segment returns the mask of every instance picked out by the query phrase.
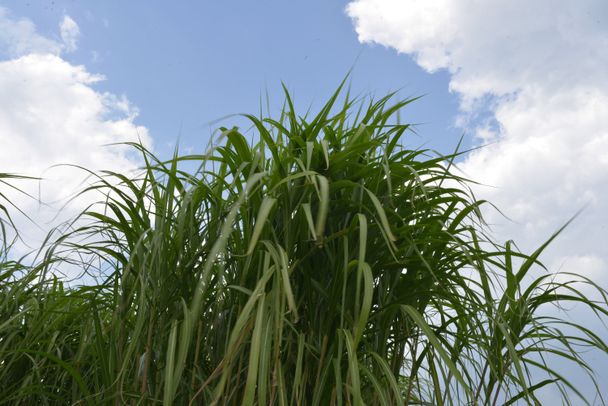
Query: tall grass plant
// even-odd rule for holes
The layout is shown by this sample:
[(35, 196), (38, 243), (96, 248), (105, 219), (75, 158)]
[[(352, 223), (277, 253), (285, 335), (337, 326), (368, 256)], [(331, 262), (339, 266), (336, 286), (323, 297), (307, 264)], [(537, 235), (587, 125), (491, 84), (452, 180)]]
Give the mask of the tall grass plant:
[[(410, 126), (399, 123), (395, 116), (413, 100), (393, 101), (393, 94), (379, 100), (353, 99), (338, 89), (315, 116), (298, 116), (288, 92), (279, 118), (246, 115), (252, 126), (252, 142), (237, 128), (221, 128), (216, 144), (203, 155), (175, 155), (165, 162), (140, 145), (132, 144), (145, 162), (139, 177), (110, 172), (94, 173), (98, 181), (81, 193), (101, 193), (102, 201), (80, 215), (75, 228), (46, 244), (33, 264), (11, 258), (5, 242), (0, 259), (0, 401), (4, 404), (328, 405), (372, 405), (539, 404), (536, 391), (546, 386), (557, 386), (567, 403), (590, 400), (545, 360), (547, 355), (565, 360), (594, 380), (594, 373), (579, 354), (582, 349), (608, 350), (597, 332), (564, 317), (548, 317), (543, 309), (575, 302), (604, 319), (607, 309), (605, 289), (580, 275), (558, 280), (540, 264), (540, 255), (557, 233), (533, 253), (520, 253), (512, 242), (500, 243), (492, 239), (479, 210), (487, 202), (476, 200), (469, 190), (470, 181), (455, 174), (451, 166), (458, 153), (446, 156), (407, 147)], [(95, 275), (97, 283), (73, 287), (54, 275), (67, 265)], [(594, 289), (604, 301), (592, 301), (580, 291), (580, 282)], [(10, 225), (6, 203), (3, 207), (3, 227)], [(183, 171), (184, 164), (199, 167), (197, 171)]]

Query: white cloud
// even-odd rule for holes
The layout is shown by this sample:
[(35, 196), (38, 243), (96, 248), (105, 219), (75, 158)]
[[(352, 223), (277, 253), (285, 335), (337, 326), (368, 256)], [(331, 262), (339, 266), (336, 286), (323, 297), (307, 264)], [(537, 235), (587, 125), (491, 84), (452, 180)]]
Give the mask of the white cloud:
[[(346, 12), (353, 19), (360, 42), (379, 44), (412, 56), (421, 67), (429, 72), (444, 68), (451, 74), (450, 89), (461, 97), (461, 116), (457, 122), (476, 134), (479, 143), (495, 142), (469, 155), (459, 167), (470, 177), (492, 187), (475, 187), (476, 196), (495, 202), (513, 221), (509, 222), (495, 211), (485, 213), (500, 240), (514, 238), (525, 251), (535, 248), (586, 204), (586, 209), (550, 248), (543, 259), (556, 270), (581, 272), (606, 286), (608, 281), (608, 249), (606, 245), (608, 224), (608, 2), (601, 0), (514, 0), (510, 1), (488, 0), (356, 0), (347, 5)], [(480, 112), (490, 112), (493, 120), (479, 122), (476, 118)]]
[[(8, 190), (6, 192), (10, 199), (33, 217), (42, 229), (38, 229), (23, 219), (18, 222), (29, 241), (40, 241), (49, 227), (66, 218), (90, 204), (93, 196), (81, 198), (74, 202), (56, 219), (57, 210), (80, 186), (86, 176), (82, 170), (66, 166), (52, 166), (63, 164), (81, 165), (94, 171), (105, 169), (126, 173), (135, 169), (140, 164), (127, 146), (105, 146), (112, 143), (141, 140), (150, 146), (151, 141), (146, 128), (135, 123), (137, 110), (125, 97), (97, 91), (94, 86), (105, 77), (91, 73), (83, 66), (76, 66), (61, 58), (56, 43), (38, 35), (32, 22), (25, 20), (14, 21), (7, 18), (5, 11), (0, 11), (0, 26), (12, 27), (9, 36), (19, 43), (19, 51), (10, 53), (19, 56), (0, 61), (0, 172), (16, 173), (44, 178), (41, 182), (23, 181), (18, 185), (50, 205), (40, 205), (33, 200)], [(68, 49), (76, 26), (64, 19), (62, 33)], [(6, 30), (0, 37), (7, 37)]]
[[(480, 140), (497, 142), (471, 154), (460, 167), (471, 177), (493, 187), (477, 188), (476, 193), (497, 203), (515, 222), (506, 222), (498, 215), (491, 215), (490, 221), (498, 224), (499, 236), (507, 238), (515, 237), (527, 248), (541, 241), (586, 203), (587, 209), (555, 246), (562, 256), (594, 255), (608, 259), (602, 236), (608, 221), (608, 123), (608, 2), (597, 0), (567, 1), (543, 0), (529, 1), (431, 0), (357, 0), (348, 5), (346, 11), (353, 20), (360, 41), (380, 44), (414, 56), (419, 65), (430, 72), (446, 68), (451, 74), (450, 88), (461, 96), (463, 114), (471, 115), (483, 108), (492, 112), (498, 128), (491, 128), (484, 122), (473, 128)], [(465, 119), (460, 123), (471, 123)]]
[(8, 57), (15, 57), (31, 53), (46, 53), (59, 54), (63, 48), (63, 44), (40, 35), (36, 32), (36, 28), (32, 21), (27, 19), (11, 19), (7, 9), (0, 7), (0, 55), (4, 55)]
[(448, 69), (452, 74), (451, 88), (468, 101), (489, 93), (496, 95), (510, 94), (526, 84), (539, 83), (549, 86), (555, 91), (568, 89), (573, 82), (594, 87), (605, 75), (603, 67), (608, 66), (608, 53), (602, 51), (608, 46), (608, 3), (601, 0), (558, 1), (550, 0), (525, 1), (437, 0), (358, 0), (347, 5), (347, 14), (353, 18), (360, 42), (378, 43), (414, 56), (419, 65), (430, 72), (443, 68)]
[(77, 41), (80, 34), (79, 26), (76, 23), (72, 18), (66, 15), (60, 24), (60, 34), (65, 46), (66, 51), (69, 52), (75, 51), (77, 48)]
[(78, 24), (69, 16), (65, 15), (59, 25), (59, 32), (61, 41), (48, 38), (38, 33), (35, 25), (31, 20), (24, 18), (14, 19), (6, 8), (0, 6), (0, 56), (7, 58), (13, 58), (33, 53), (47, 53), (58, 55), (64, 52), (74, 52), (77, 48), (77, 42), (80, 35), (80, 30)]

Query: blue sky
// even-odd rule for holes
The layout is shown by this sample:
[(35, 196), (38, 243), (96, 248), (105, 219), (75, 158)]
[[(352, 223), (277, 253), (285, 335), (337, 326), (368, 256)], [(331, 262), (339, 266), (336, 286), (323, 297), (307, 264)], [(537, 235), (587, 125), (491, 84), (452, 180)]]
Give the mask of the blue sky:
[[(514, 239), (525, 252), (535, 249), (582, 207), (586, 209), (547, 251), (543, 260), (552, 271), (576, 271), (608, 287), (608, 251), (605, 244), (608, 227), (608, 4), (605, 0), (459, 0), (402, 0), (210, 2), (90, 1), (9, 1), (0, 4), (0, 172), (12, 172), (44, 177), (30, 192), (53, 204), (39, 205), (9, 191), (9, 197), (42, 224), (50, 227), (61, 203), (82, 184), (82, 174), (69, 167), (51, 167), (61, 163), (81, 164), (93, 170), (133, 171), (139, 165), (126, 148), (103, 148), (104, 144), (141, 139), (162, 156), (171, 152), (178, 137), (183, 150), (199, 152), (205, 148), (214, 126), (242, 123), (233, 117), (218, 124), (209, 124), (229, 114), (259, 112), (261, 97), (268, 91), (272, 109), (281, 107), (281, 80), (290, 88), (299, 111), (318, 106), (330, 95), (352, 66), (352, 93), (382, 95), (397, 89), (402, 97), (426, 95), (403, 112), (403, 121), (418, 123), (418, 135), (411, 135), (409, 146), (451, 151), (464, 133), (466, 146), (486, 144), (458, 162), (460, 171), (483, 184), (472, 187), (477, 197), (493, 201), (510, 219), (490, 208), (484, 213), (498, 241)], [(22, 222), (26, 235), (42, 237), (43, 231)], [(91, 202), (83, 199), (71, 203), (74, 213)], [(607, 361), (598, 359), (598, 371), (607, 379)], [(592, 323), (588, 314), (574, 312), (572, 317)], [(547, 391), (546, 402), (555, 394)]]
[[(453, 125), (458, 106), (457, 95), (448, 92), (449, 77), (445, 71), (429, 75), (412, 60), (385, 46), (369, 46), (358, 42), (352, 20), (343, 12), (347, 2), (314, 1), (304, 2), (269, 1), (253, 2), (164, 2), (152, 7), (145, 1), (112, 2), (36, 1), (10, 1), (5, 4), (15, 18), (26, 17), (33, 20), (42, 36), (57, 37), (57, 24), (65, 14), (77, 21), (81, 33), (76, 51), (63, 57), (72, 63), (85, 65), (90, 72), (103, 74), (107, 79), (95, 85), (98, 90), (125, 96), (139, 109), (138, 123), (143, 123), (149, 130), (159, 153), (166, 153), (179, 134), (182, 147), (204, 148), (210, 133), (217, 125), (210, 122), (230, 114), (259, 112), (260, 98), (268, 90), (272, 107), (280, 107), (283, 99), (280, 82), (284, 82), (293, 94), (297, 105), (303, 112), (309, 105), (318, 106), (335, 89), (350, 68), (354, 67), (351, 81), (353, 93), (382, 95), (398, 89), (402, 97), (426, 95), (405, 112), (402, 119), (423, 124), (419, 128), (420, 137), (411, 139), (415, 146), (423, 145), (446, 152), (454, 148), (462, 132)], [(222, 125), (231, 125), (235, 120), (227, 119)]]

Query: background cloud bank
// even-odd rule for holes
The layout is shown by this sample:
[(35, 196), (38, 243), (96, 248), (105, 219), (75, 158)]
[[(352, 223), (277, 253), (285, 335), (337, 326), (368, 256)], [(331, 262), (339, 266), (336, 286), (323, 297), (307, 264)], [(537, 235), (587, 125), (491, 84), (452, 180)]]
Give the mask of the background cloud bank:
[(93, 202), (84, 198), (77, 200), (60, 216), (56, 218), (58, 208), (77, 190), (86, 177), (85, 172), (70, 166), (53, 166), (66, 164), (83, 166), (94, 171), (106, 169), (127, 173), (137, 168), (138, 163), (127, 146), (107, 147), (112, 143), (141, 140), (149, 145), (151, 141), (146, 128), (135, 123), (137, 110), (125, 97), (97, 91), (93, 86), (105, 77), (91, 73), (85, 67), (72, 64), (63, 58), (64, 53), (76, 50), (80, 27), (67, 15), (58, 25), (60, 41), (44, 37), (37, 33), (35, 25), (28, 19), (13, 19), (6, 9), (0, 8), (0, 172), (13, 173), (44, 178), (41, 182), (28, 181), (18, 184), (27, 192), (41, 200), (44, 204), (7, 189), (7, 197), (32, 217), (37, 226), (23, 219), (19, 223), (28, 240), (40, 241), (50, 227)]
[(353, 19), (360, 42), (380, 44), (412, 56), (421, 67), (430, 72), (445, 68), (451, 73), (450, 89), (460, 95), (462, 116), (460, 122), (467, 130), (475, 133), (478, 142), (489, 145), (469, 155), (459, 167), (470, 177), (491, 187), (477, 187), (475, 193), (494, 202), (514, 221), (508, 222), (497, 213), (488, 212), (487, 217), (500, 237), (513, 238), (526, 250), (540, 243), (586, 204), (586, 210), (554, 245), (548, 258), (551, 265), (573, 268), (604, 280), (608, 259), (605, 238), (608, 220), (608, 79), (608, 2), (588, 0), (574, 2), (546, 0), (529, 1), (429, 0), (356, 0), (347, 6), (346, 12)]

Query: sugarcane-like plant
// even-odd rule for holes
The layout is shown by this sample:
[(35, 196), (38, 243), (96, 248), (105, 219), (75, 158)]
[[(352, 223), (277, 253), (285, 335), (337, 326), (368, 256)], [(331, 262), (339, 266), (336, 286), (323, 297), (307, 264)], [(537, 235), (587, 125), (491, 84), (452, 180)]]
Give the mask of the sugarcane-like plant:
[[(314, 117), (298, 116), (287, 91), (284, 111), (276, 119), (246, 115), (252, 126), (245, 134), (237, 128), (221, 128), (214, 145), (203, 155), (178, 155), (164, 162), (140, 145), (132, 144), (141, 154), (145, 166), (137, 177), (112, 172), (92, 173), (99, 180), (81, 193), (101, 193), (103, 200), (86, 211), (32, 263), (12, 259), (5, 243), (0, 262), (0, 402), (11, 404), (321, 405), (480, 404), (538, 403), (536, 390), (554, 384), (569, 403), (586, 397), (552, 366), (551, 360), (562, 358), (594, 378), (585, 360), (577, 354), (582, 347), (608, 351), (598, 332), (551, 314), (551, 306), (575, 302), (602, 318), (607, 314), (606, 300), (595, 302), (580, 291), (583, 282), (605, 299), (603, 288), (580, 276), (557, 279), (538, 262), (541, 252), (554, 237), (530, 255), (519, 252), (513, 244), (493, 241), (480, 213), (482, 204), (468, 191), (470, 182), (454, 173), (453, 162), (458, 155), (443, 156), (407, 147), (409, 127), (394, 118), (412, 99), (392, 103), (392, 94), (377, 101), (353, 100), (337, 91)], [(64, 267), (78, 267), (88, 275), (86, 285), (67, 284), (55, 275)]]

